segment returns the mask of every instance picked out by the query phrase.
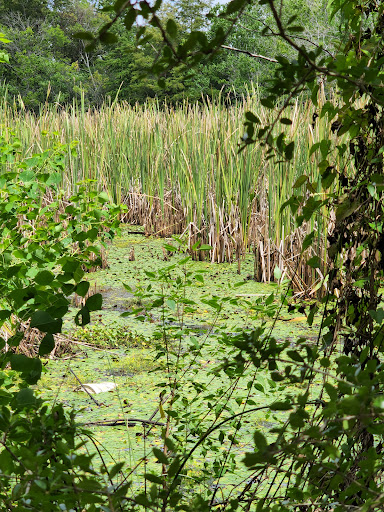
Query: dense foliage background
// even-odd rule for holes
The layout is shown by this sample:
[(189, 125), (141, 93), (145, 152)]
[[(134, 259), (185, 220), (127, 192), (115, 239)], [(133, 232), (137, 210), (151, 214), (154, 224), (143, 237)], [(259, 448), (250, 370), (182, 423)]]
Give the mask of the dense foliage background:
[[(0, 3), (0, 31), (12, 41), (6, 46), (11, 60), (0, 70), (0, 79), (11, 97), (20, 95), (25, 106), (36, 110), (46, 101), (66, 104), (83, 97), (86, 105), (98, 106), (108, 96), (125, 100), (133, 104), (154, 97), (173, 103), (186, 99), (199, 100), (204, 96), (228, 95), (233, 99), (242, 95), (254, 86), (262, 94), (277, 64), (262, 58), (251, 58), (246, 52), (263, 56), (273, 60), (277, 54), (293, 57), (293, 50), (275, 35), (275, 23), (266, 6), (254, 5), (247, 8), (227, 40), (226, 45), (240, 51), (224, 49), (213, 59), (207, 57), (186, 76), (173, 69), (164, 74), (164, 87), (159, 87), (156, 74), (143, 75), (161, 55), (165, 44), (154, 28), (151, 40), (136, 42), (140, 25), (126, 32), (123, 21), (117, 22), (111, 30), (120, 36), (115, 43), (105, 46), (100, 45), (91, 53), (86, 51), (86, 41), (71, 38), (75, 33), (86, 31), (94, 32), (114, 17), (112, 12), (100, 10), (113, 2), (106, 0), (55, 0), (51, 2), (47, 0), (4, 1)], [(321, 44), (330, 52), (340, 40), (337, 17), (330, 22), (326, 0), (290, 0), (285, 4), (283, 21), (296, 14), (296, 24), (306, 27), (299, 40), (312, 47)], [(177, 0), (164, 2), (160, 14), (161, 19), (173, 18), (177, 25), (178, 42), (185, 40), (192, 31), (201, 30), (211, 37), (221, 24), (226, 30), (231, 23), (216, 16), (226, 8), (209, 0)], [(269, 37), (262, 37), (263, 31), (268, 31)], [(211, 9), (214, 17), (205, 16)]]

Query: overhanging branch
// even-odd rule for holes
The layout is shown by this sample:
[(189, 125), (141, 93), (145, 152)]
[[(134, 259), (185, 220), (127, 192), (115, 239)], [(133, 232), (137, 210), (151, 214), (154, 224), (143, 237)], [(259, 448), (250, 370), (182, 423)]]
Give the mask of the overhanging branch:
[(259, 54), (255, 54), (249, 51), (240, 49), (225, 45), (221, 45), (221, 48), (232, 51), (245, 54), (253, 58), (256, 58), (264, 60), (275, 63), (279, 63), (276, 59), (265, 56)]

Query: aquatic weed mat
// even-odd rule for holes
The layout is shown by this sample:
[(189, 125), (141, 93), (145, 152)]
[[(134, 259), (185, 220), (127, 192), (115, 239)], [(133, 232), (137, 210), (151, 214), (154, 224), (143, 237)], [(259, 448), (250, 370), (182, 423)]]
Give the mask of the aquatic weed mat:
[[(153, 446), (162, 448), (161, 425), (164, 421), (159, 410), (159, 389), (155, 386), (162, 380), (158, 372), (138, 371), (125, 363), (127, 354), (119, 350), (103, 351), (91, 349), (86, 356), (68, 361), (49, 361), (44, 375), (39, 385), (41, 397), (50, 402), (59, 401), (67, 407), (78, 411), (77, 422), (91, 432), (93, 440), (87, 443), (87, 449), (95, 455), (95, 468), (99, 467), (103, 461), (109, 468), (118, 462), (125, 462), (123, 474), (129, 474), (136, 488), (142, 486), (144, 473), (151, 471), (157, 474), (160, 470), (152, 451)], [(263, 372), (258, 372), (253, 389), (250, 393), (247, 384), (251, 378), (253, 370), (249, 370), (234, 386), (230, 398), (225, 392), (234, 381), (223, 376), (213, 378), (215, 362), (199, 359), (180, 380), (183, 390), (183, 400), (175, 404), (174, 409), (181, 417), (172, 428), (173, 434), (178, 435), (178, 429), (185, 439), (185, 452), (191, 449), (198, 440), (197, 425), (202, 432), (208, 429), (220, 415), (220, 421), (243, 409), (266, 405), (274, 401), (277, 395), (289, 392), (286, 386), (281, 387), (269, 380)], [(235, 421), (229, 421), (225, 426), (225, 439), (220, 439), (220, 429), (213, 434), (214, 444), (203, 445), (197, 450), (185, 469), (188, 478), (197, 483), (201, 477), (201, 472), (217, 465), (230, 448), (230, 457), (225, 465), (225, 474), (219, 484), (229, 489), (239, 484), (247, 475), (247, 469), (240, 463), (246, 451), (253, 450), (253, 430), (258, 427), (269, 439), (269, 429), (282, 423), (286, 416), (264, 410), (250, 414), (243, 418), (239, 429)], [(84, 392), (74, 390), (80, 386), (71, 371), (84, 383), (110, 381), (117, 385), (114, 391), (92, 395), (97, 403)], [(139, 360), (146, 356), (141, 349), (130, 354)], [(156, 424), (144, 424), (136, 419), (147, 420), (151, 418)], [(200, 393), (196, 392), (196, 384), (206, 387)], [(91, 425), (96, 422), (108, 422), (112, 424)], [(230, 437), (236, 434), (236, 440), (233, 444)], [(165, 412), (169, 408), (164, 404)]]
[[(185, 288), (185, 297), (194, 301), (193, 312), (186, 312), (183, 318), (185, 326), (202, 331), (209, 329), (214, 325), (231, 332), (239, 328), (250, 328), (259, 325), (261, 321), (271, 322), (278, 305), (275, 301), (272, 317), (266, 315), (265, 301), (273, 293), (277, 294), (280, 290), (276, 283), (266, 284), (253, 281), (254, 263), (252, 255), (248, 254), (242, 262), (239, 276), (237, 262), (229, 263), (213, 264), (208, 261), (189, 261), (183, 266), (177, 265), (186, 255), (167, 253), (165, 262), (164, 244), (175, 245), (173, 239), (161, 239), (139, 235), (137, 226), (124, 226), (120, 237), (116, 238), (108, 250), (108, 268), (88, 275), (92, 288), (103, 295), (103, 310), (92, 315), (91, 327), (95, 325), (122, 328), (144, 339), (150, 339), (161, 321), (157, 311), (149, 311), (145, 320), (139, 314), (122, 318), (121, 313), (128, 313), (149, 305), (150, 299), (137, 296), (135, 292), (151, 288), (151, 298), (162, 291), (165, 295), (172, 292), (170, 283), (167, 288), (158, 279), (158, 272), (170, 268), (170, 273), (181, 275), (185, 271), (192, 273), (192, 285)], [(277, 336), (304, 334), (315, 336), (308, 327), (302, 314), (288, 314), (283, 308), (278, 316), (283, 320), (275, 325)], [(236, 299), (237, 303), (228, 301), (223, 304), (219, 315), (205, 300), (216, 297), (220, 300), (226, 297)], [(131, 290), (124, 288), (125, 283)]]
[[(79, 423), (89, 429), (93, 437), (86, 447), (95, 454), (95, 467), (104, 461), (108, 467), (117, 462), (125, 462), (124, 472), (139, 486), (143, 485), (143, 474), (148, 471), (160, 471), (151, 447), (162, 447), (161, 425), (141, 423), (138, 419), (164, 423), (159, 408), (161, 388), (156, 386), (164, 382), (164, 360), (160, 371), (152, 372), (156, 365), (156, 331), (169, 337), (172, 329), (177, 330), (177, 325), (169, 325), (154, 311), (140, 320), (134, 314), (122, 319), (121, 314), (137, 309), (147, 300), (136, 296), (134, 290), (151, 286), (153, 296), (161, 291), (161, 285), (147, 273), (157, 275), (158, 269), (177, 264), (182, 255), (172, 256), (164, 262), (163, 240), (129, 233), (129, 228), (110, 246), (108, 254), (109, 268), (89, 275), (93, 287), (103, 295), (103, 310), (92, 314), (92, 324), (76, 331), (76, 335), (83, 343), (78, 345), (82, 351), (75, 359), (67, 360), (49, 361), (43, 378), (39, 386), (42, 397), (49, 401), (60, 401), (68, 407), (79, 411), (77, 418)], [(309, 328), (304, 316), (280, 310), (276, 300), (271, 306), (277, 322), (265, 315), (264, 303), (277, 289), (277, 285), (260, 284), (250, 278), (253, 266), (251, 256), (242, 263), (241, 275), (237, 274), (237, 264), (211, 264), (207, 262), (187, 261), (188, 271), (203, 276), (203, 280), (192, 280), (192, 285), (186, 288), (185, 295), (195, 302), (193, 312), (185, 314), (182, 321), (189, 328), (181, 335), (181, 355), (177, 370), (178, 385), (184, 398), (174, 406), (179, 417), (173, 432), (182, 431), (187, 452), (198, 440), (196, 425), (204, 432), (216, 421), (215, 417), (226, 418), (246, 407), (262, 407), (272, 402), (278, 395), (297, 392), (298, 387), (284, 388), (273, 382), (260, 370), (254, 378), (254, 386), (249, 393), (248, 383), (253, 377), (251, 368), (233, 385), (235, 380), (219, 369), (221, 362), (230, 356), (230, 338), (246, 328), (251, 329), (266, 321), (266, 334), (273, 327), (273, 335), (277, 340), (288, 341), (294, 346), (300, 336), (316, 342), (317, 326)], [(220, 484), (232, 488), (247, 477), (248, 472), (239, 462), (246, 451), (253, 450), (252, 434), (256, 426), (269, 438), (269, 429), (284, 421), (285, 416), (264, 410), (245, 416), (239, 428), (233, 421), (226, 424), (225, 439), (221, 440), (219, 431), (214, 434), (216, 440), (210, 451), (204, 446), (198, 448), (186, 469), (190, 479), (197, 485), (204, 470), (217, 465), (229, 449), (230, 455), (226, 461)], [(73, 391), (79, 385), (75, 374), (82, 383), (112, 381), (116, 386), (115, 390), (93, 396), (99, 405), (83, 391)], [(231, 296), (238, 300), (225, 303), (219, 314), (203, 300), (213, 296), (220, 298)], [(191, 341), (194, 337), (199, 348), (194, 357)], [(124, 288), (123, 283), (129, 284), (133, 293)], [(227, 344), (222, 342), (223, 333), (229, 340)], [(236, 433), (238, 438), (232, 442), (230, 437)], [(99, 351), (91, 345), (105, 347)], [(233, 388), (230, 395), (225, 390)], [(91, 424), (104, 421), (103, 425)]]

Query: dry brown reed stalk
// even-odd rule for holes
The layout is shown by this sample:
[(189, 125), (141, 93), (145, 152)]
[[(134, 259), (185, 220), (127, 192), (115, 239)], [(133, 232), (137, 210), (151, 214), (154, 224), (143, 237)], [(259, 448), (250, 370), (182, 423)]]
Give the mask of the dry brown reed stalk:
[[(38, 329), (32, 328), (25, 322), (17, 322), (15, 318), (13, 318), (13, 325), (18, 325), (18, 331), (23, 333), (23, 337), (18, 346), (10, 349), (15, 353), (22, 354), (31, 358), (35, 358), (39, 356), (39, 347), (44, 335)], [(55, 344), (53, 349), (47, 357), (50, 359), (60, 358), (64, 356), (72, 356), (79, 352), (79, 348), (73, 344), (71, 338), (62, 334), (54, 334), (54, 340)], [(2, 350), (8, 350), (7, 340), (17, 331), (13, 328), (4, 326), (0, 329), (0, 333), (6, 342), (5, 348)]]

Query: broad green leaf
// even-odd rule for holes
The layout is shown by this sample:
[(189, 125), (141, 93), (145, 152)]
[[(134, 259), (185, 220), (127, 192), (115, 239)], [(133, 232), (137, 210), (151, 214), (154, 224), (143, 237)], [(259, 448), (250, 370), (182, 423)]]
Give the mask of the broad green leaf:
[(175, 38), (177, 36), (178, 28), (176, 22), (172, 19), (168, 19), (166, 25), (166, 30), (170, 36), (171, 38)]
[(114, 478), (120, 471), (121, 473), (121, 471), (125, 464), (125, 462), (120, 462), (116, 464), (109, 470), (109, 475), (108, 475), (110, 479)]
[[(83, 326), (89, 324), (90, 322), (90, 313), (88, 308), (86, 307), (82, 307), (77, 313), (75, 317), (75, 324), (79, 326)], [(123, 317), (126, 314), (122, 314)]]
[(77, 32), (72, 35), (73, 38), (85, 40), (89, 41), (93, 41), (94, 37), (92, 33), (91, 32), (83, 31), (79, 31), (81, 32)]
[(3, 322), (9, 318), (11, 318), (10, 317), (12, 313), (10, 310), (0, 310), (0, 322)]
[(302, 252), (303, 252), (309, 247), (312, 245), (313, 241), (315, 238), (315, 233), (313, 230), (310, 234), (306, 235), (302, 245)]
[(353, 214), (360, 205), (361, 204), (357, 201), (352, 201), (348, 198), (345, 198), (343, 202), (337, 207), (336, 212), (336, 220), (340, 222), (341, 221), (345, 219), (349, 216)]
[(48, 285), (52, 283), (53, 280), (54, 282), (55, 277), (53, 273), (47, 270), (43, 270), (36, 275), (35, 280), (37, 284), (42, 285)]
[(282, 276), (282, 272), (280, 268), (277, 265), (274, 269), (274, 277), (276, 281), (279, 281), (280, 280)]
[(304, 360), (302, 356), (296, 351), (290, 350), (288, 350), (287, 353), (288, 357), (290, 357), (293, 361), (300, 362), (304, 362)]
[(22, 389), (17, 393), (15, 398), (16, 402), (19, 407), (25, 407), (34, 405), (36, 403), (36, 399), (32, 390), (33, 389), (27, 388), (23, 388), (25, 389)]
[(170, 299), (169, 299), (165, 301), (167, 302), (166, 303), (169, 308), (173, 311), (176, 311), (176, 302), (174, 300)]
[(154, 474), (150, 473), (146, 473), (145, 475), (145, 479), (151, 482), (159, 485), (163, 484), (164, 479)]
[(288, 159), (286, 160), (291, 160), (293, 157), (293, 155), (295, 143), (292, 141), (285, 147), (284, 151), (285, 157)]
[(43, 356), (51, 352), (55, 347), (55, 343), (54, 338), (52, 334), (46, 334), (42, 340), (39, 347), (39, 356)]
[(32, 328), (36, 328), (43, 332), (50, 333), (52, 334), (61, 332), (62, 324), (62, 319), (55, 319), (49, 314), (45, 311), (39, 310), (32, 314), (30, 325)]
[(293, 186), (293, 188), (298, 188), (308, 181), (309, 177), (305, 175), (301, 175), (296, 181)]
[(76, 285), (76, 294), (82, 297), (85, 297), (88, 292), (90, 287), (90, 283), (87, 281), (82, 281)]
[(248, 110), (245, 114), (245, 118), (252, 123), (259, 124), (260, 124), (260, 120), (253, 112), (249, 111)]
[(108, 32), (101, 33), (99, 36), (101, 42), (105, 44), (113, 44), (117, 42), (118, 40), (118, 39), (117, 35), (107, 31)]
[(253, 435), (255, 445), (260, 452), (264, 452), (267, 448), (268, 444), (266, 439), (265, 437), (260, 431), (256, 430)]
[(90, 311), (96, 311), (101, 309), (102, 307), (102, 296), (99, 292), (95, 294), (90, 296), (86, 301), (85, 305), (88, 309)]

